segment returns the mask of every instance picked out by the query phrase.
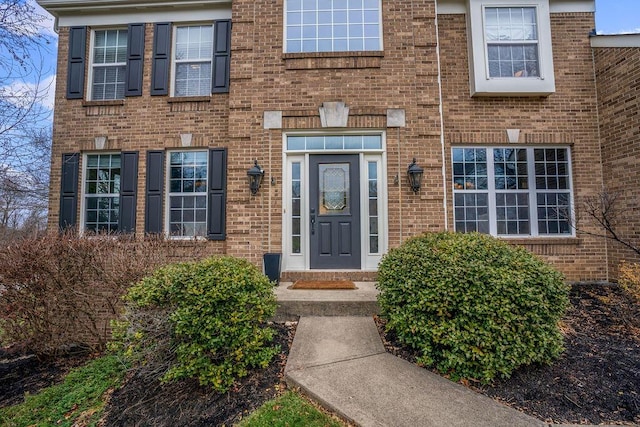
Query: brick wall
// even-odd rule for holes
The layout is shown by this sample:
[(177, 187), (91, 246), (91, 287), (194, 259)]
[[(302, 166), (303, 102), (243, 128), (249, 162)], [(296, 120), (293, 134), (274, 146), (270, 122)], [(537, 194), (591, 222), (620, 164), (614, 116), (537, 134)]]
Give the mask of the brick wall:
[[(631, 240), (636, 247), (640, 246), (640, 218), (638, 214), (639, 203), (640, 171), (640, 48), (594, 48), (594, 59), (597, 81), (602, 149), (605, 188), (611, 195), (617, 195), (617, 210), (619, 214), (616, 229), (622, 238)], [(608, 241), (609, 267), (615, 276), (620, 261), (625, 260), (638, 263), (640, 258), (632, 251), (617, 242)]]
[[(233, 30), (230, 94), (213, 94), (210, 99), (183, 101), (149, 94), (153, 25), (147, 23), (143, 95), (118, 102), (91, 102), (65, 99), (68, 38), (68, 28), (60, 28), (58, 71), (49, 224), (53, 230), (58, 224), (61, 154), (67, 152), (93, 150), (94, 136), (109, 135), (108, 149), (140, 150), (137, 233), (144, 232), (145, 150), (180, 147), (180, 133), (193, 133), (195, 147), (228, 147), (227, 240), (206, 244), (211, 253), (226, 253), (245, 257), (258, 264), (263, 253), (282, 251), (283, 133), (290, 130), (321, 130), (318, 108), (326, 101), (341, 101), (351, 108), (347, 130), (386, 130), (387, 192), (389, 207), (389, 245), (396, 246), (411, 235), (445, 229), (445, 190), (449, 225), (453, 223), (451, 186), (450, 153), (453, 144), (506, 144), (506, 128), (521, 128), (523, 144), (564, 144), (572, 148), (574, 194), (577, 198), (595, 193), (602, 185), (594, 76), (588, 34), (593, 25), (593, 14), (553, 14), (552, 21), (557, 93), (545, 98), (470, 98), (469, 93), (465, 15), (439, 15), (442, 63), (444, 130), (440, 128), (438, 69), (435, 7), (433, 1), (402, 0), (382, 2), (384, 53), (332, 54), (283, 54), (283, 0), (233, 0), (232, 7)], [(558, 266), (570, 280), (606, 280), (605, 243), (582, 233), (576, 238), (527, 240), (519, 242)], [(406, 169), (414, 156), (425, 171), (422, 192), (413, 195), (406, 182)], [(256, 158), (266, 172), (264, 184), (255, 197), (249, 193), (246, 172)], [(405, 110), (406, 127), (386, 129), (386, 111), (391, 107)], [(263, 129), (263, 112), (272, 110), (283, 111), (282, 129)], [(442, 131), (445, 139), (446, 185), (443, 181)]]
[[(573, 176), (573, 190), (576, 200), (596, 194), (602, 185), (602, 169), (600, 165), (600, 149), (597, 118), (597, 102), (589, 36), (590, 31), (594, 26), (593, 13), (559, 13), (551, 15), (551, 25), (556, 85), (556, 92), (548, 97), (470, 98), (469, 93), (469, 80), (466, 24), (465, 15), (439, 15), (444, 109), (444, 130), (447, 159), (447, 176), (451, 178), (450, 159), (451, 147), (458, 145), (508, 145), (506, 129), (521, 129), (519, 144), (541, 146), (548, 144), (563, 145), (571, 147)], [(605, 243), (601, 240), (578, 232), (575, 238), (518, 240), (513, 243), (521, 244), (549, 261), (562, 271), (570, 281), (598, 281), (607, 279)], [(452, 201), (452, 191), (449, 185), (447, 198)], [(449, 209), (449, 222), (453, 221), (453, 212)], [(595, 231), (593, 227), (584, 226), (589, 231)]]

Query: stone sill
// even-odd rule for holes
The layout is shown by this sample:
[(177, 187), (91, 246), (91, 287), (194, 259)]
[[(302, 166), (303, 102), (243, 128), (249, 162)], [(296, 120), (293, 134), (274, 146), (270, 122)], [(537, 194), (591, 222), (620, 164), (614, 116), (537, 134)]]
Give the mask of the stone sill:
[(198, 102), (211, 102), (211, 96), (187, 96), (183, 97), (170, 97), (167, 99), (167, 103), (172, 104), (170, 103), (175, 103)]
[(523, 238), (510, 238), (500, 237), (500, 239), (506, 242), (519, 245), (572, 245), (577, 246), (582, 243), (582, 239), (575, 237), (566, 237), (550, 238), (546, 237), (540, 238), (541, 237)]

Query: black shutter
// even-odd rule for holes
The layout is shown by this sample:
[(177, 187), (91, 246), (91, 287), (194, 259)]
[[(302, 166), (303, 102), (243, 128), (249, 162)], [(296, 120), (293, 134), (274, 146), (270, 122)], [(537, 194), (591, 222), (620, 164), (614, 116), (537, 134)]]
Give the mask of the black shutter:
[(121, 152), (121, 170), (120, 193), (119, 216), (119, 231), (126, 233), (131, 233), (135, 232), (136, 218), (137, 194), (138, 170), (138, 152)]
[(153, 59), (151, 85), (151, 95), (168, 95), (170, 60), (171, 34), (171, 23), (156, 23), (154, 27)]
[(87, 31), (86, 27), (71, 27), (69, 34), (69, 52), (68, 59), (67, 82), (67, 99), (82, 99), (84, 95), (85, 62), (86, 50), (86, 35)]
[(79, 153), (69, 153), (62, 156), (61, 183), (59, 225), (61, 230), (75, 227), (77, 220), (78, 186), (79, 164)]
[(152, 234), (158, 234), (163, 232), (163, 198), (164, 176), (164, 151), (147, 151), (147, 166), (146, 189), (145, 216), (145, 233)]
[(128, 27), (127, 54), (126, 73), (126, 87), (125, 96), (142, 96), (143, 67), (145, 42), (145, 24), (130, 24)]
[(208, 205), (207, 233), (210, 240), (225, 240), (226, 236), (225, 224), (226, 222), (226, 186), (227, 164), (227, 150), (224, 148), (220, 149), (209, 149), (209, 184), (208, 194), (209, 198)]
[(212, 93), (224, 93), (229, 92), (229, 86), (231, 43), (231, 20), (215, 21), (215, 31), (213, 63), (212, 78)]

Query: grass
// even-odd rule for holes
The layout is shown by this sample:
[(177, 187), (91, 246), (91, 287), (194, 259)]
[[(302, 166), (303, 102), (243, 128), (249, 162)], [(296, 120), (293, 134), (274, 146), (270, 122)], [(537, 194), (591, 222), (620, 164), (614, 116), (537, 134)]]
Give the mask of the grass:
[(122, 381), (127, 368), (117, 356), (110, 355), (93, 360), (84, 366), (73, 370), (67, 375), (63, 383), (44, 389), (36, 395), (27, 396), (24, 403), (0, 409), (0, 426), (4, 427), (41, 426), (71, 426), (75, 423), (85, 426), (95, 425), (101, 416), (104, 406), (104, 395), (108, 390), (120, 385)]
[[(36, 395), (27, 396), (24, 403), (0, 409), (0, 427), (33, 427), (56, 426), (69, 427), (74, 425), (87, 426), (95, 426), (103, 414), (106, 393), (121, 384), (127, 368), (117, 356), (109, 355), (91, 361), (85, 366), (72, 370), (60, 384), (46, 388)], [(239, 427), (343, 427), (343, 423), (322, 412), (295, 392), (289, 391), (279, 397), (267, 402), (239, 424)]]
[(239, 424), (238, 427), (318, 427), (343, 427), (344, 424), (332, 418), (328, 415), (320, 411), (310, 403), (294, 392), (289, 391), (281, 396), (273, 400), (267, 402)]

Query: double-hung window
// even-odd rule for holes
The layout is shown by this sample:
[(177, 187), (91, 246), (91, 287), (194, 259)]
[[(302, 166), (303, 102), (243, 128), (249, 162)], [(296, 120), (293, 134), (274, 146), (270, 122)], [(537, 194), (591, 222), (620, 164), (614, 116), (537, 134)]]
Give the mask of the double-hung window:
[(556, 148), (484, 147), (480, 148), (452, 148), (453, 166), (454, 217), (456, 232), (471, 232), (475, 231), (500, 236), (545, 236), (572, 235), (571, 222), (571, 210), (572, 202), (570, 165), (568, 148)]
[(128, 33), (127, 29), (106, 29), (104, 30), (94, 30), (93, 34), (92, 53), (91, 57), (92, 63), (91, 71), (92, 75), (91, 90), (91, 100), (107, 100), (124, 99), (125, 95), (125, 81), (127, 54), (127, 39)]
[(169, 190), (168, 197), (169, 221), (168, 228), (170, 236), (183, 237), (207, 236), (208, 156), (208, 151), (177, 151), (169, 153)]
[(213, 48), (213, 24), (202, 25), (177, 26), (175, 30), (174, 69), (174, 96), (178, 97), (185, 96), (202, 96), (211, 95)]
[(111, 233), (119, 230), (120, 189), (121, 181), (121, 158), (119, 154), (93, 154), (85, 156), (84, 191), (84, 230), (95, 233), (104, 232)]
[(469, 57), (471, 94), (489, 96), (534, 96), (547, 95), (555, 92), (555, 85), (550, 22), (549, 0), (521, 0), (517, 2), (509, 0), (468, 1), (470, 32)]
[(285, 34), (286, 44), (285, 51), (289, 53), (307, 52), (378, 51), (382, 49), (381, 12), (381, 0), (285, 0)]
[(488, 66), (489, 77), (536, 77), (540, 75), (539, 68), (537, 16), (535, 7), (486, 7), (484, 11), (485, 27), (485, 37), (487, 45)]

